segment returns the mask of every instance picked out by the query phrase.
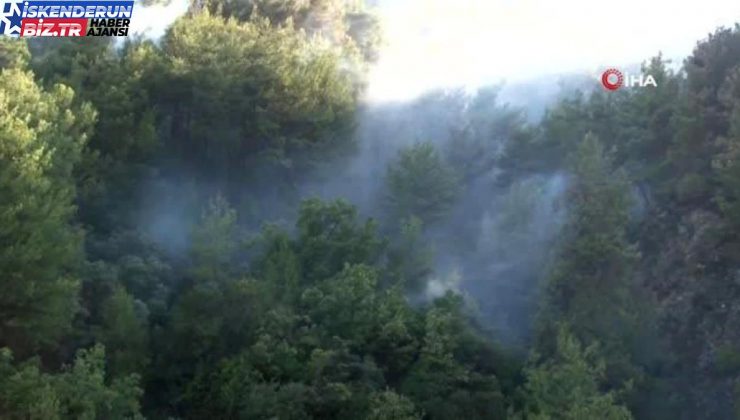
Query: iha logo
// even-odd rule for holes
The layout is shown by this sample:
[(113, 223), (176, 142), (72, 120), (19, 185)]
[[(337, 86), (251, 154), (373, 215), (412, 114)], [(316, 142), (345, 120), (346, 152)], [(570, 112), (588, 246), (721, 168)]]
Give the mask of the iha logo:
[(605, 89), (612, 91), (616, 90), (623, 86), (628, 87), (636, 87), (634, 86), (644, 87), (648, 86), (657, 87), (657, 84), (653, 76), (649, 74), (645, 75), (643, 74), (635, 75), (622, 72), (614, 68), (608, 68), (601, 76), (601, 82)]

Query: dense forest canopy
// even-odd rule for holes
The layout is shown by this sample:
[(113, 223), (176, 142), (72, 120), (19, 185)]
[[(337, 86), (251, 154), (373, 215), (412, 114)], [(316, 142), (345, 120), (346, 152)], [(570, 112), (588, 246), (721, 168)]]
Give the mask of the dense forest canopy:
[(0, 39), (0, 418), (7, 419), (455, 419), (711, 419), (740, 417), (740, 26), (719, 29), (699, 43), (677, 71), (658, 56), (646, 59), (643, 70), (656, 77), (657, 87), (601, 90), (588, 81), (567, 89), (536, 119), (500, 101), (498, 88), (430, 93), (407, 103), (370, 106), (362, 101), (367, 71), (377, 57), (383, 34), (377, 17), (360, 3), (337, 0), (213, 0), (196, 2), (156, 41), (132, 37), (120, 45), (101, 38)]

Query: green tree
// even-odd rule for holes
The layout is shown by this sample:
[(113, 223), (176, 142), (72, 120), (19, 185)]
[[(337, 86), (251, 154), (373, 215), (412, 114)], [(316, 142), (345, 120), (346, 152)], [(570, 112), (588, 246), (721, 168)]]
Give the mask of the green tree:
[(233, 17), (243, 21), (266, 16), (274, 26), (292, 24), (312, 35), (317, 35), (347, 49), (358, 49), (367, 61), (376, 60), (380, 43), (380, 27), (378, 18), (364, 7), (364, 1), (319, 0), (224, 0), (201, 0), (192, 2), (192, 8), (204, 7), (213, 14), (220, 14), (226, 18)]
[(173, 309), (172, 325), (177, 338), (176, 342), (183, 345), (182, 349), (174, 348), (177, 352), (187, 349), (185, 356), (216, 360), (224, 354), (234, 350), (236, 344), (246, 342), (246, 337), (252, 334), (252, 309), (248, 307), (256, 297), (259, 290), (255, 281), (247, 278), (235, 259), (238, 250), (236, 218), (236, 213), (220, 195), (210, 202), (204, 212), (198, 225), (194, 227), (192, 236), (191, 257), (192, 262), (187, 287), (179, 297)]
[(362, 224), (358, 219), (357, 210), (344, 200), (338, 200), (331, 202), (323, 202), (318, 199), (309, 199), (302, 203), (297, 223), (299, 256), (303, 270), (305, 281), (312, 282), (328, 278), (339, 272), (346, 264), (375, 263), (380, 255), (384, 243), (377, 238), (377, 227), (375, 222), (371, 219)]
[(87, 68), (88, 75), (81, 89), (85, 99), (91, 102), (100, 113), (85, 156), (85, 161), (78, 174), (81, 187), (81, 218), (99, 231), (115, 226), (119, 229), (134, 226), (141, 204), (139, 197), (141, 184), (150, 179), (155, 159), (160, 155), (162, 146), (157, 131), (155, 105), (154, 100), (150, 98), (161, 63), (159, 52), (152, 43), (144, 42), (127, 42), (120, 49), (96, 59)]
[(552, 329), (556, 322), (568, 322), (575, 337), (588, 345), (600, 340), (608, 360), (608, 372), (615, 385), (636, 374), (630, 360), (631, 341), (639, 329), (636, 321), (638, 302), (635, 292), (634, 269), (638, 256), (633, 246), (627, 242), (626, 234), (629, 218), (629, 194), (623, 177), (612, 169), (610, 160), (594, 135), (587, 135), (571, 159), (572, 179), (567, 194), (570, 212), (563, 231), (561, 244), (547, 282), (545, 307), (540, 316), (541, 327), (540, 340), (546, 342), (553, 336)]
[(21, 38), (7, 37), (3, 37), (0, 41), (0, 69), (7, 68), (25, 69), (30, 61), (31, 55), (26, 40)]
[(268, 243), (263, 257), (259, 259), (258, 276), (271, 287), (275, 289), (276, 298), (293, 303), (298, 299), (302, 290), (302, 271), (301, 262), (294, 243), (286, 232), (278, 229), (265, 231), (265, 236)]
[(444, 162), (432, 143), (417, 143), (411, 147), (401, 150), (397, 159), (389, 166), (386, 177), (387, 189), (386, 203), (390, 213), (391, 220), (398, 220), (402, 218), (416, 216), (426, 225), (439, 221), (449, 214), (460, 191), (459, 178), (452, 168)]
[(337, 336), (348, 340), (355, 346), (362, 348), (367, 346), (376, 322), (377, 304), (376, 290), (378, 273), (368, 266), (356, 265), (347, 267), (334, 277), (323, 282), (316, 287), (306, 290), (303, 295), (303, 303), (307, 306), (309, 315), (314, 322), (321, 325), (323, 332), (329, 336)]
[(64, 83), (78, 92), (77, 101), (89, 101), (99, 113), (95, 126), (83, 155), (83, 161), (76, 172), (79, 189), (80, 217), (84, 223), (101, 231), (132, 226), (138, 205), (139, 187), (150, 171), (153, 161), (161, 148), (156, 129), (154, 102), (149, 96), (162, 72), (159, 51), (151, 42), (128, 41), (117, 49), (109, 40), (101, 38), (84, 42), (70, 38), (51, 43), (36, 38), (30, 43), (34, 51), (33, 68), (46, 83)]
[(605, 393), (601, 391), (605, 378), (605, 366), (603, 361), (598, 359), (598, 352), (595, 345), (583, 349), (579, 341), (562, 326), (558, 328), (556, 350), (552, 357), (543, 361), (535, 362), (525, 369), (526, 382), (524, 390), (526, 396), (524, 412), (516, 416), (526, 419), (551, 420), (587, 420), (591, 419), (622, 420), (632, 419), (631, 411), (617, 402), (617, 394), (613, 391)]
[(502, 163), (500, 157), (501, 151), (504, 145), (526, 143), (533, 135), (533, 129), (527, 126), (523, 112), (500, 104), (497, 99), (499, 88), (491, 87), (479, 90), (466, 107), (461, 127), (455, 127), (449, 141), (444, 150), (447, 158), (466, 183), (471, 183), (495, 169)]
[(421, 220), (417, 217), (413, 216), (401, 221), (401, 231), (399, 237), (390, 244), (388, 252), (388, 266), (389, 275), (388, 283), (393, 284), (402, 283), (407, 291), (418, 293), (422, 290), (427, 280), (434, 270), (434, 251), (424, 238)]
[(160, 104), (163, 114), (164, 144), (185, 170), (197, 177), (224, 182), (240, 191), (243, 187), (242, 182), (255, 179), (257, 168), (271, 168), (279, 172), (269, 180), (273, 185), (281, 180), (293, 180), (288, 175), (313, 167), (351, 145), (349, 130), (357, 96), (351, 75), (340, 69), (341, 59), (339, 52), (289, 27), (274, 28), (262, 19), (243, 22), (202, 13), (180, 19), (170, 28), (162, 41), (167, 76), (161, 87)]
[(116, 287), (113, 292), (103, 304), (102, 309), (102, 324), (99, 328), (97, 335), (99, 341), (108, 348), (109, 371), (113, 374), (143, 373), (148, 363), (148, 324), (145, 313), (137, 312), (136, 301), (127, 293), (123, 287)]
[(210, 201), (202, 214), (200, 222), (193, 228), (191, 236), (192, 245), (191, 250), (191, 257), (193, 261), (193, 266), (191, 273), (197, 282), (219, 282), (232, 279), (234, 272), (234, 259), (238, 244), (237, 237), (236, 213), (221, 195)]
[(59, 84), (46, 92), (34, 82), (32, 73), (16, 69), (3, 69), (0, 75), (0, 194), (3, 198), (0, 204), (0, 284), (3, 291), (0, 301), (0, 345), (10, 346), (21, 355), (36, 347), (53, 343), (68, 330), (70, 321), (77, 308), (77, 272), (81, 258), (81, 232), (71, 224), (75, 209), (73, 203), (75, 187), (72, 171), (80, 160), (81, 150), (85, 143), (94, 114), (90, 106), (73, 107), (73, 91)]
[(426, 314), (423, 341), (419, 357), (411, 367), (400, 388), (428, 417), (433, 419), (466, 418), (492, 419), (504, 417), (505, 409), (504, 399), (498, 380), (491, 371), (471, 369), (467, 366), (474, 365), (473, 361), (464, 359), (466, 339), (471, 337), (461, 310), (462, 299), (450, 293), (438, 301)]
[(407, 398), (392, 391), (389, 390), (377, 393), (371, 398), (371, 404), (370, 411), (366, 419), (371, 420), (417, 420), (421, 418), (420, 414), (416, 410), (414, 404)]
[(669, 161), (671, 173), (679, 175), (677, 180), (674, 174), (673, 184), (674, 198), (680, 203), (700, 208), (712, 203), (711, 199), (716, 187), (712, 174), (712, 165), (715, 157), (723, 151), (722, 137), (727, 136), (730, 126), (732, 103), (722, 94), (736, 68), (740, 63), (740, 25), (733, 28), (720, 28), (706, 40), (698, 44), (693, 53), (684, 66), (686, 74), (686, 92), (679, 104), (679, 109), (675, 116), (676, 134), (673, 140)]
[(219, 360), (237, 353), (255, 338), (258, 316), (263, 313), (271, 302), (261, 283), (249, 278), (236, 259), (239, 248), (236, 214), (222, 197), (216, 196), (205, 208), (198, 224), (193, 227), (191, 238), (190, 265), (180, 290), (174, 299), (166, 329), (158, 340), (153, 337), (154, 345), (152, 367), (155, 381), (165, 385), (155, 390), (156, 397), (176, 406), (182, 407), (183, 394), (188, 386), (200, 372), (214, 369)]
[(729, 129), (727, 134), (718, 138), (718, 144), (721, 148), (721, 152), (717, 154), (712, 163), (720, 187), (715, 198), (727, 226), (723, 234), (725, 245), (723, 255), (732, 260), (736, 259), (740, 239), (738, 231), (740, 227), (740, 98), (740, 68), (736, 68), (727, 78), (720, 95), (724, 106), (731, 110), (729, 117)]
[(106, 380), (104, 347), (100, 345), (78, 351), (73, 364), (65, 367), (57, 375), (40, 371), (37, 361), (28, 361), (17, 366), (13, 365), (11, 352), (6, 348), (0, 350), (0, 411), (5, 419), (87, 419), (91, 420), (100, 418), (115, 419), (136, 419), (143, 418), (139, 413), (139, 402), (142, 392), (138, 385), (138, 375), (132, 375)]

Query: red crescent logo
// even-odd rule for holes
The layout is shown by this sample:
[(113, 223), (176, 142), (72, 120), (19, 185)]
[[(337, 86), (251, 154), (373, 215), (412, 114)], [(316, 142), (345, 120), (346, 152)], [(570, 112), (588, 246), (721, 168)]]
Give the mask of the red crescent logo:
[[(623, 82), (623, 74), (619, 70), (612, 68), (608, 68), (602, 75), (601, 80), (604, 87), (609, 90), (613, 91), (617, 89), (622, 86)], [(617, 75), (617, 80), (613, 83), (609, 81), (609, 76), (613, 75)]]

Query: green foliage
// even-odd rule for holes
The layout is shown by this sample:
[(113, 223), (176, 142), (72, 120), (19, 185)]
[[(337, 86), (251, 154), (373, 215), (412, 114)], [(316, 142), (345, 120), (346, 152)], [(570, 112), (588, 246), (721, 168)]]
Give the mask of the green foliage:
[(273, 288), (277, 290), (276, 293), (278, 297), (289, 302), (294, 302), (299, 296), (301, 290), (302, 270), (300, 259), (290, 238), (285, 232), (279, 231), (272, 233), (267, 232), (269, 247), (265, 252), (259, 271), (262, 279)]
[(3, 69), (0, 75), (0, 194), (3, 198), (0, 202), (0, 284), (3, 291), (0, 301), (0, 344), (23, 354), (36, 347), (53, 343), (68, 330), (70, 320), (76, 309), (76, 295), (78, 284), (76, 273), (80, 259), (81, 234), (70, 222), (74, 212), (73, 200), (75, 193), (72, 171), (80, 156), (94, 114), (89, 106), (72, 107), (73, 91), (59, 84), (49, 91), (42, 90), (34, 81), (33, 74), (16, 69)]
[(732, 374), (740, 371), (740, 352), (738, 349), (726, 344), (717, 350), (716, 359), (716, 368), (719, 374)]
[(588, 345), (596, 341), (601, 341), (609, 357), (610, 379), (618, 383), (635, 375), (629, 361), (630, 340), (637, 328), (636, 318), (637, 302), (633, 274), (638, 255), (626, 239), (626, 231), (628, 220), (629, 198), (623, 178), (612, 170), (610, 161), (597, 139), (591, 135), (587, 135), (572, 158), (573, 177), (568, 195), (570, 214), (563, 231), (563, 241), (549, 278), (547, 286), (546, 307), (540, 316), (545, 326), (540, 338), (547, 341), (553, 335), (549, 328), (557, 321), (569, 323), (574, 336)]
[[(721, 150), (714, 159), (712, 163), (714, 172), (716, 173), (720, 188), (716, 198), (719, 207), (729, 226), (727, 237), (732, 237), (740, 224), (740, 99), (740, 68), (736, 68), (733, 72), (729, 73), (722, 89), (718, 94), (723, 104), (730, 112), (728, 116), (729, 122), (729, 128), (728, 133), (718, 138), (717, 142)], [(734, 248), (727, 253), (730, 255), (734, 254)]]
[(236, 222), (236, 213), (228, 204), (223, 197), (219, 195), (209, 202), (201, 217), (200, 223), (194, 227), (191, 237), (192, 244), (191, 255), (193, 266), (191, 272), (197, 282), (216, 282), (229, 279), (234, 256), (237, 249)]
[(357, 210), (347, 202), (342, 200), (326, 203), (316, 199), (310, 199), (303, 202), (297, 222), (298, 234), (299, 257), (301, 261), (305, 278), (309, 281), (321, 280), (329, 277), (343, 268), (345, 264), (368, 263), (374, 263), (378, 257), (383, 244), (376, 236), (376, 223), (372, 220), (367, 220), (364, 224), (358, 221)]
[[(379, 280), (388, 274), (378, 256), (382, 250), (372, 222), (359, 223), (355, 209), (343, 201), (325, 202), (312, 198), (301, 206), (295, 238), (272, 227), (263, 234), (261, 252), (255, 263), (255, 280), (242, 280), (233, 272), (217, 282), (195, 278), (192, 286), (181, 295), (173, 312), (173, 347), (165, 347), (164, 358), (192, 364), (191, 369), (182, 369), (164, 380), (186, 383), (179, 391), (184, 398), (172, 400), (192, 417), (247, 418), (261, 417), (310, 418), (420, 418), (422, 410), (434, 419), (465, 414), (477, 418), (498, 418), (505, 412), (503, 396), (494, 373), (466, 349), (485, 349), (486, 343), (466, 323), (462, 300), (450, 295), (427, 311), (411, 308), (398, 287), (383, 288)], [(218, 249), (209, 238), (229, 235), (228, 223), (208, 223), (208, 216), (200, 226), (212, 236), (198, 236), (193, 249)], [(223, 222), (228, 211), (210, 211), (223, 217), (214, 218)], [(444, 401), (447, 394), (453, 394), (452, 401)]]
[(262, 20), (239, 22), (202, 13), (178, 20), (169, 30), (162, 41), (166, 64), (167, 77), (162, 106), (166, 115), (165, 144), (192, 172), (218, 180), (244, 181), (251, 173), (244, 168), (276, 165), (286, 171), (309, 167), (347, 145), (349, 136), (344, 136), (354, 110), (356, 93), (350, 75), (340, 70), (340, 57), (337, 51), (288, 27), (274, 29)]
[[(82, 218), (99, 229), (115, 224), (125, 226), (132, 222), (138, 204), (137, 195), (140, 182), (148, 176), (152, 163), (161, 150), (161, 141), (158, 137), (150, 81), (160, 65), (159, 53), (151, 43), (126, 43), (114, 56), (91, 63), (88, 72), (96, 77), (91, 77), (85, 82), (84, 97), (94, 105), (100, 115), (90, 142), (85, 164), (79, 170), (82, 181)], [(102, 213), (106, 219), (99, 218)]]
[(371, 399), (370, 411), (365, 419), (370, 420), (409, 420), (420, 419), (421, 417), (415, 408), (413, 403), (407, 398), (392, 391), (377, 392)]
[[(345, 201), (307, 200), (292, 209), (315, 175), (340, 174), (336, 160), (353, 150), (355, 120), (368, 63), (376, 59), (380, 37), (378, 20), (358, 3), (339, 0), (199, 0), (156, 43), (139, 39), (117, 45), (110, 39), (0, 39), (0, 345), (0, 415), (10, 419), (141, 419), (140, 404), (151, 418), (410, 419), (520, 418), (545, 419), (729, 418), (738, 407), (738, 394), (740, 212), (740, 27), (719, 30), (700, 43), (677, 73), (658, 55), (642, 67), (657, 80), (657, 88), (578, 93), (561, 98), (538, 124), (528, 124), (520, 111), (498, 104), (496, 87), (471, 95), (429, 94), (411, 111), (426, 116), (422, 132), (429, 141), (404, 148), (386, 169), (383, 206), (362, 206), (363, 211), (380, 210), (387, 239), (378, 236), (378, 224)], [(502, 307), (475, 315), (464, 297), (450, 292), (430, 303), (422, 294), (435, 266), (456, 265), (462, 259), (463, 286), (501, 295)], [(542, 295), (534, 356), (526, 367), (494, 345), (497, 340), (528, 337), (529, 317), (522, 314)], [(542, 179), (566, 180), (565, 225), (541, 221)], [(541, 276), (547, 257), (534, 260), (524, 254), (544, 254), (555, 231), (561, 232), (547, 276)], [(266, 217), (297, 219), (291, 230), (271, 226), (250, 237)], [(522, 332), (499, 329), (484, 339), (481, 332), (496, 316)], [(188, 236), (175, 244), (180, 226), (192, 226)], [(386, 119), (397, 107), (377, 113)], [(191, 214), (205, 203), (200, 219)]]
[(434, 419), (461, 418), (500, 418), (504, 416), (505, 410), (504, 398), (497, 380), (491, 372), (471, 370), (458, 355), (462, 350), (463, 338), (466, 332), (465, 322), (460, 313), (460, 300), (455, 297), (448, 295), (425, 315), (425, 332), (420, 356), (401, 385), (401, 390), (412, 398), (428, 417)]
[(142, 393), (138, 385), (138, 375), (132, 375), (107, 381), (104, 366), (105, 354), (103, 346), (97, 345), (89, 349), (78, 351), (72, 366), (66, 366), (59, 374), (50, 374), (40, 371), (37, 361), (30, 361), (14, 366), (11, 353), (7, 348), (0, 350), (0, 411), (5, 419), (96, 419), (100, 418), (117, 419), (140, 419), (138, 400)]
[(348, 266), (335, 277), (321, 283), (318, 287), (308, 289), (303, 293), (302, 302), (307, 308), (307, 312), (313, 321), (322, 326), (328, 336), (338, 336), (347, 339), (356, 346), (361, 348), (367, 345), (376, 321), (377, 303), (375, 293), (377, 286), (377, 273), (369, 267), (357, 265)]
[(524, 389), (526, 396), (526, 408), (520, 416), (527, 419), (556, 419), (579, 420), (596, 419), (627, 420), (633, 418), (629, 410), (617, 402), (617, 395), (612, 391), (604, 394), (601, 390), (605, 375), (605, 364), (597, 358), (598, 352), (594, 344), (583, 349), (580, 342), (562, 326), (558, 329), (557, 338), (556, 353), (545, 361), (535, 362), (524, 371), (527, 379)]
[(630, 179), (642, 186), (649, 185), (655, 195), (666, 196), (667, 192), (660, 183), (670, 180), (675, 174), (670, 171), (669, 156), (676, 152), (673, 148), (677, 129), (676, 116), (680, 104), (679, 91), (681, 84), (681, 78), (667, 67), (668, 62), (659, 55), (649, 60), (642, 68), (643, 73), (654, 77), (658, 87), (645, 89), (623, 89), (613, 92), (596, 91), (589, 95), (577, 91), (566, 96), (547, 111), (537, 131), (522, 127), (515, 131), (511, 141), (506, 144), (498, 163), (505, 170), (503, 179), (509, 182), (521, 175), (555, 171), (567, 167), (567, 157), (577, 149), (580, 140), (588, 133), (594, 134), (603, 144), (605, 149), (611, 153), (614, 164), (628, 170)]
[(213, 14), (219, 14), (227, 18), (232, 17), (242, 21), (263, 17), (268, 19), (274, 26), (294, 25), (312, 35), (317, 35), (347, 49), (358, 49), (366, 61), (374, 61), (377, 57), (380, 44), (380, 27), (378, 19), (361, 5), (365, 2), (351, 1), (327, 0), (209, 0), (202, 3), (193, 2), (192, 8), (196, 8), (201, 4)]
[(51, 44), (42, 39), (33, 39), (31, 45), (34, 52), (33, 67), (37, 74), (48, 83), (63, 83), (72, 87), (78, 94), (78, 101), (90, 102), (98, 112), (98, 117), (90, 139), (83, 155), (83, 161), (76, 169), (80, 192), (81, 220), (97, 229), (108, 229), (112, 226), (124, 226), (131, 223), (133, 210), (136, 206), (137, 190), (161, 144), (156, 132), (154, 102), (150, 95), (155, 77), (160, 72), (161, 61), (153, 44), (139, 41), (127, 42), (119, 49), (115, 49), (110, 40), (103, 38), (92, 39), (84, 42), (71, 38), (65, 38)]
[(698, 44), (692, 56), (685, 63), (687, 91), (680, 103), (680, 107), (674, 119), (677, 128), (669, 161), (673, 170), (681, 174), (684, 180), (677, 186), (677, 199), (684, 204), (701, 204), (711, 197), (715, 186), (712, 171), (712, 167), (716, 157), (725, 151), (726, 143), (724, 139), (730, 129), (733, 107), (736, 100), (727, 100), (734, 95), (727, 95), (728, 91), (732, 92), (733, 76), (740, 62), (737, 57), (740, 50), (740, 31), (737, 26), (733, 29), (719, 29), (704, 42)]
[(31, 55), (25, 39), (10, 37), (3, 37), (0, 41), (0, 69), (8, 68), (11, 69), (26, 69), (31, 57)]
[(136, 301), (120, 286), (115, 288), (113, 292), (103, 304), (101, 312), (101, 325), (97, 335), (98, 341), (108, 348), (109, 371), (114, 375), (134, 373), (143, 373), (148, 361), (148, 327), (146, 314), (138, 313)]
[(388, 258), (388, 266), (391, 276), (388, 281), (392, 284), (403, 284), (409, 292), (420, 292), (426, 281), (433, 271), (434, 254), (432, 249), (424, 240), (422, 229), (422, 221), (418, 218), (413, 216), (401, 221), (401, 231), (399, 236), (390, 246)]
[(401, 151), (396, 161), (390, 165), (386, 176), (387, 190), (387, 205), (394, 221), (409, 217), (417, 217), (425, 224), (430, 224), (444, 219), (450, 212), (460, 191), (459, 179), (453, 169), (443, 161), (432, 143), (418, 143)]
[(225, 419), (244, 418), (268, 418), (274, 416), (293, 419), (309, 418), (307, 403), (312, 396), (310, 387), (297, 383), (282, 384), (266, 382), (262, 376), (251, 364), (248, 355), (244, 354), (221, 362), (214, 371), (205, 372), (197, 378), (190, 389), (193, 406), (193, 417), (216, 417)]
[(671, 180), (673, 176), (666, 161), (669, 155), (673, 153), (672, 146), (676, 132), (676, 125), (673, 120), (678, 109), (679, 99), (680, 80), (675, 73), (667, 68), (667, 63), (660, 55), (651, 59), (642, 69), (644, 73), (653, 76), (658, 86), (650, 89), (635, 89), (628, 98), (620, 115), (619, 131), (624, 134), (619, 135), (619, 139), (615, 146), (618, 150), (618, 161), (623, 161), (626, 169), (630, 171), (630, 178), (639, 184), (648, 185), (654, 190), (655, 195), (664, 200), (667, 192), (664, 186), (665, 182)]
[(499, 89), (494, 87), (479, 89), (472, 101), (467, 106), (465, 117), (462, 127), (455, 129), (449, 142), (446, 146), (445, 154), (451, 164), (466, 182), (472, 182), (489, 173), (501, 164), (508, 164), (500, 159), (502, 144), (513, 144), (520, 145), (531, 140), (534, 133), (532, 129), (525, 124), (524, 114), (520, 111), (498, 103), (497, 98)]
[[(150, 320), (155, 324), (162, 324), (167, 316), (169, 309), (169, 295), (173, 280), (173, 269), (165, 258), (161, 250), (139, 232), (122, 231), (109, 236), (99, 237), (88, 235), (86, 239), (86, 246), (88, 262), (84, 266), (82, 277), (83, 281), (80, 299), (85, 315), (82, 319), (87, 325), (98, 326), (104, 324), (103, 305), (107, 303), (113, 304), (112, 295), (119, 293), (116, 305), (128, 313), (125, 324), (130, 325), (135, 322), (133, 315), (148, 328), (146, 321)], [(129, 314), (128, 303), (124, 304), (122, 294), (130, 295), (133, 312)], [(134, 336), (143, 338), (148, 334), (142, 332)]]
[[(190, 289), (182, 294), (173, 308), (172, 323), (174, 338), (168, 345), (177, 356), (194, 363), (196, 359), (215, 360), (230, 352), (255, 334), (252, 328), (255, 312), (259, 313), (263, 307), (259, 299), (260, 287), (251, 280), (234, 280), (222, 285), (211, 283), (196, 284)], [(188, 371), (196, 367), (184, 365), (183, 369)]]
[(294, 20), (302, 15), (307, 14), (311, 4), (311, 0), (289, 0), (281, 1), (259, 0), (223, 0), (219, 1), (205, 2), (206, 7), (213, 13), (221, 13), (225, 17), (233, 17), (242, 20), (247, 20), (255, 14), (269, 18), (272, 23), (277, 24), (285, 23), (289, 19)]
[(89, 74), (89, 66), (106, 65), (115, 55), (112, 45), (111, 39), (103, 37), (87, 40), (71, 37), (56, 40), (37, 38), (29, 40), (29, 47), (32, 53), (31, 67), (39, 78), (49, 83), (63, 83), (79, 91), (79, 95), (86, 95), (85, 88), (95, 86), (94, 81), (96, 77), (107, 77), (103, 75)]

